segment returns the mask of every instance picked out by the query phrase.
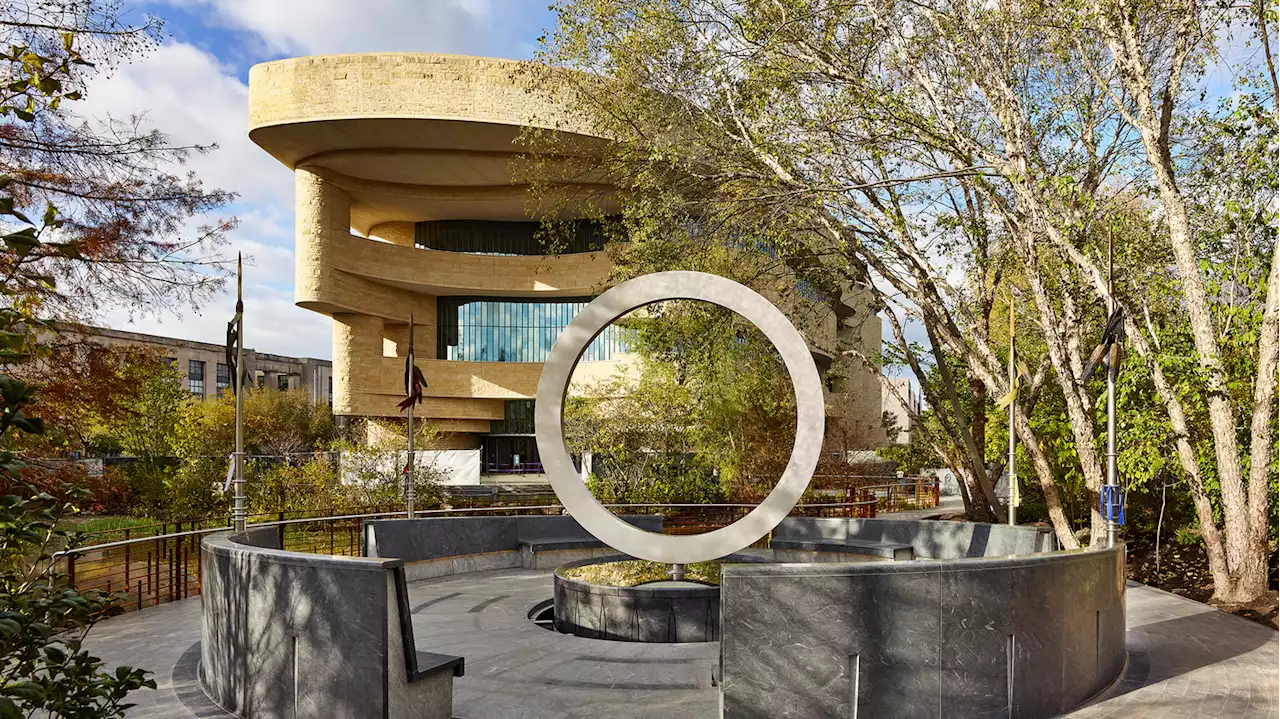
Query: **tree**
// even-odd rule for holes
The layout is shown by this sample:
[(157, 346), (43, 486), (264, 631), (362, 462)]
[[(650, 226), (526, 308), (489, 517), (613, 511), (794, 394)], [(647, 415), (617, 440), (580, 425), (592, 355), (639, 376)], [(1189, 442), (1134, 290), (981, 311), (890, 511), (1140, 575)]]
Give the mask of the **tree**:
[[(28, 487), (0, 497), (0, 670), (0, 717), (15, 718), (37, 715), (56, 717), (121, 717), (132, 704), (125, 702), (129, 693), (140, 688), (156, 688), (148, 672), (123, 665), (107, 672), (101, 661), (83, 649), (84, 638), (97, 622), (121, 611), (118, 597), (97, 590), (79, 591), (68, 580), (51, 554), (56, 547), (74, 547), (79, 541), (75, 535), (59, 528), (61, 517), (73, 511), (73, 507)], [(12, 429), (41, 429), (20, 413), (27, 396), (27, 387), (20, 381), (7, 376), (0, 379), (0, 392), (4, 399), (4, 414), (0, 416), (0, 437), (8, 438)], [(0, 474), (12, 480), (24, 464), (11, 453), (0, 451)]]
[[(60, 528), (62, 517), (75, 512), (73, 503), (58, 500), (20, 481), (20, 471), (27, 465), (6, 447), (13, 446), (16, 433), (40, 434), (46, 429), (42, 419), (24, 413), (32, 394), (26, 383), (7, 372), (0, 379), (0, 445), (0, 475), (6, 487), (0, 503), (0, 717), (43, 716), (97, 718), (122, 717), (131, 704), (125, 702), (129, 693), (142, 687), (156, 688), (148, 672), (123, 665), (107, 672), (100, 661), (82, 648), (86, 635), (97, 622), (121, 611), (118, 598), (96, 590), (81, 592), (71, 585), (53, 554), (56, 549), (74, 547), (80, 538)], [(44, 326), (39, 320), (7, 308), (0, 311), (0, 361), (8, 366), (25, 361), (21, 348), (30, 345), (26, 336)], [(77, 491), (67, 487), (65, 491), (74, 497)]]
[[(332, 448), (339, 453), (338, 479), (341, 495), (349, 507), (358, 508), (403, 503), (408, 447), (406, 431), (399, 423), (367, 418), (353, 429), (349, 436), (333, 443)], [(434, 462), (425, 462), (418, 458), (414, 465), (413, 481), (419, 508), (437, 505), (444, 499), (441, 489), (444, 473)], [(439, 441), (439, 429), (430, 422), (415, 422), (415, 453), (431, 447)]]
[[(222, 490), (231, 456), (235, 449), (235, 398), (229, 391), (214, 399), (184, 401), (177, 419), (167, 427), (167, 437), (179, 465), (168, 479), (169, 512), (178, 517), (203, 517), (226, 509), (226, 497)], [(248, 455), (247, 480), (252, 488), (268, 470), (281, 464), (304, 463), (311, 458), (309, 454), (326, 449), (335, 437), (333, 421), (327, 405), (313, 405), (304, 390), (246, 389), (244, 412), (245, 451)], [(275, 509), (284, 509), (290, 502), (286, 491), (272, 497)]]
[(184, 386), (184, 378), (176, 368), (162, 361), (151, 367), (152, 373), (140, 378), (136, 392), (125, 404), (125, 415), (108, 430), (116, 443), (128, 454), (147, 460), (174, 456), (177, 449), (174, 431), (184, 415), (184, 405), (191, 398)]
[(215, 253), (236, 220), (220, 219), (191, 229), (188, 222), (219, 210), (235, 198), (230, 192), (205, 189), (195, 174), (177, 175), (170, 171), (192, 155), (212, 151), (216, 146), (174, 146), (160, 130), (145, 129), (142, 118), (82, 118), (69, 105), (85, 96), (87, 81), (96, 74), (136, 59), (155, 47), (162, 38), (162, 22), (149, 15), (138, 25), (124, 24), (119, 0), (20, 0), (0, 6), (0, 47), (6, 47), (7, 86), (0, 93), (0, 173), (10, 178), (13, 207), (37, 214), (52, 206), (59, 207), (57, 242), (38, 245), (19, 260), (60, 283), (11, 281), (11, 289), (42, 303), (45, 312), (65, 318), (85, 318), (105, 306), (127, 307), (134, 311), (194, 305), (207, 298), (221, 285), (223, 260)]
[[(959, 190), (931, 216), (911, 217), (903, 210), (937, 192), (931, 181), (963, 175), (967, 170), (940, 169), (918, 175), (922, 188), (909, 193), (897, 171), (933, 161), (927, 147), (908, 163), (855, 147), (854, 140), (878, 131), (847, 115), (843, 108), (867, 95), (893, 97), (888, 87), (845, 89), (823, 77), (812, 57), (796, 57), (796, 37), (813, 25), (849, 23), (851, 8), (804, 7), (793, 16), (771, 6), (752, 6), (743, 18), (713, 2), (663, 8), (615, 3), (571, 3), (560, 7), (560, 29), (543, 59), (600, 72), (590, 76), (552, 71), (542, 76), (552, 90), (580, 100), (576, 106), (612, 140), (599, 171), (623, 184), (622, 213), (633, 242), (694, 225), (703, 244), (735, 244), (745, 237), (767, 250), (809, 284), (835, 293), (848, 286), (861, 287), (888, 321), (903, 359), (923, 379), (922, 359), (907, 338), (898, 311), (910, 313), (936, 336), (929, 358), (941, 369), (938, 384), (921, 383), (931, 406), (949, 408), (944, 427), (952, 443), (963, 448), (958, 474), (966, 479), (978, 518), (1002, 518), (989, 475), (969, 424), (981, 414), (969, 417), (943, 355), (949, 350), (966, 361), (968, 373), (993, 395), (1005, 394), (996, 349), (976, 330), (977, 348), (965, 344), (966, 331), (984, 324), (1009, 253), (985, 224), (988, 212), (982, 198)], [(936, 237), (944, 233), (950, 236), (948, 258), (980, 260), (969, 272), (982, 278), (977, 297), (956, 292), (928, 261)], [(854, 28), (840, 36), (841, 53), (858, 77), (884, 48), (867, 42), (869, 28)], [(866, 365), (878, 366), (877, 357), (858, 357), (857, 342), (840, 347)], [(1058, 516), (1059, 533), (1074, 544), (1064, 518)], [(981, 251), (964, 254), (965, 243), (976, 243)], [(570, 166), (566, 175), (589, 171)], [(555, 185), (572, 178), (553, 175)]]
[[(333, 418), (328, 405), (312, 403), (304, 389), (283, 390), (245, 387), (244, 410), (245, 451), (251, 455), (277, 457), (319, 451), (327, 447), (335, 438)], [(228, 391), (216, 397), (182, 404), (180, 415), (168, 428), (173, 454), (190, 461), (205, 457), (225, 458), (235, 450), (235, 396)]]
[[(1104, 478), (1098, 381), (1080, 377), (1112, 300), (1125, 308), (1125, 327), (1174, 432), (1177, 455), (1201, 517), (1219, 601), (1244, 601), (1262, 592), (1270, 495), (1266, 491), (1274, 435), (1276, 262), (1272, 212), (1250, 201), (1250, 238), (1267, 259), (1251, 283), (1234, 282), (1236, 307), (1257, 308), (1258, 329), (1233, 370), (1223, 360), (1212, 302), (1190, 274), (1218, 261), (1206, 231), (1166, 185), (1189, 177), (1198, 148), (1181, 108), (1192, 79), (1184, 71), (1211, 50), (1217, 24), (1241, 9), (1184, 3), (981, 4), (957, 1), (834, 3), (817, 0), (739, 5), (710, 0), (658, 1), (570, 0), (557, 6), (559, 24), (531, 72), (611, 141), (595, 156), (559, 151), (547, 187), (604, 175), (622, 189), (616, 196), (588, 198), (619, 216), (633, 243), (691, 226), (706, 244), (730, 245), (747, 236), (815, 287), (864, 286), (892, 332), (885, 359), (908, 366), (919, 380), (939, 433), (932, 442), (963, 479), (973, 508), (1001, 516), (990, 487), (997, 470), (980, 445), (991, 397), (1012, 398), (1015, 427), (1063, 546), (1079, 544), (1061, 501), (1063, 478), (1045, 443), (1065, 428), (1073, 465), (1087, 493), (1091, 542), (1106, 533), (1096, 496)], [(1204, 294), (1205, 312), (1170, 301), (1169, 326), (1185, 328), (1198, 359), (1196, 369), (1167, 365), (1141, 310), (1144, 286), (1108, 288), (1104, 271), (1108, 237), (1136, 214), (1147, 256), (1132, 256), (1131, 278), (1171, 278), (1178, 294)], [(1007, 350), (996, 334), (999, 306), (1018, 308), (1019, 355), (1027, 360), (1021, 389), (1009, 386)], [(1214, 548), (1213, 492), (1194, 448), (1210, 446), (1222, 492), (1224, 546)], [(1060, 399), (1063, 425), (1033, 421), (1040, 397)], [(1252, 412), (1249, 448), (1236, 441), (1233, 417)], [(1254, 149), (1274, 149), (1274, 123), (1258, 122)], [(1251, 386), (1247, 411), (1232, 410), (1232, 382)], [(534, 134), (531, 148), (542, 156), (557, 140)], [(1252, 92), (1274, 106), (1275, 86), (1268, 80)], [(907, 337), (913, 324), (923, 328), (929, 342), (919, 346)], [(1246, 491), (1240, 467), (1257, 467)], [(1253, 10), (1259, 31), (1270, 21)], [(1203, 400), (1205, 425), (1193, 419)], [(1206, 391), (1179, 395), (1190, 384)]]
[[(574, 388), (565, 410), (566, 438), (574, 454), (592, 453), (596, 496), (616, 501), (709, 502), (721, 497), (761, 496), (770, 490), (789, 460), (796, 423), (794, 395), (789, 376), (778, 353), (761, 331), (731, 311), (709, 303), (681, 300), (650, 305), (621, 319), (627, 351), (622, 369), (612, 377)], [(732, 248), (697, 247), (694, 239), (669, 236), (653, 242), (613, 247), (617, 279), (659, 270), (681, 269), (705, 271), (729, 277), (774, 297), (800, 326), (814, 326), (819, 320), (812, 300), (799, 296), (794, 278), (781, 271), (777, 262)]]
[(100, 345), (78, 335), (49, 332), (42, 341), (41, 351), (17, 369), (24, 380), (41, 388), (28, 409), (28, 414), (42, 419), (51, 430), (41, 435), (28, 435), (16, 440), (26, 456), (53, 456), (66, 451), (77, 451), (95, 454), (121, 450), (118, 437), (106, 434), (118, 434), (121, 426), (131, 422), (154, 378), (169, 369), (158, 353), (140, 348)]
[[(100, 661), (83, 650), (83, 638), (95, 623), (119, 609), (117, 600), (97, 591), (79, 592), (63, 577), (50, 553), (58, 543), (74, 544), (77, 538), (57, 529), (59, 516), (70, 507), (26, 486), (0, 498), (0, 660), (0, 716), (120, 717), (128, 707), (127, 694), (139, 688), (156, 686), (143, 671), (124, 666), (107, 673)], [(43, 421), (24, 412), (31, 399), (31, 389), (11, 370), (29, 359), (37, 334), (50, 326), (37, 313), (28, 288), (43, 285), (52, 289), (53, 279), (41, 276), (26, 259), (50, 252), (74, 253), (48, 238), (61, 227), (55, 209), (50, 207), (37, 227), (15, 205), (14, 196), (0, 195), (0, 209), (14, 219), (0, 249), (4, 270), (0, 291), (10, 302), (0, 308), (0, 363), (7, 369), (0, 379), (0, 461), (0, 475), (11, 485), (24, 464), (11, 450), (14, 432), (43, 433)], [(62, 44), (63, 54), (42, 55), (39, 48), (13, 48), (6, 109), (27, 121), (34, 119), (29, 110), (18, 113), (16, 100), (28, 97), (27, 107), (57, 95), (75, 52), (73, 36)], [(5, 189), (11, 184), (6, 177), (0, 183)]]

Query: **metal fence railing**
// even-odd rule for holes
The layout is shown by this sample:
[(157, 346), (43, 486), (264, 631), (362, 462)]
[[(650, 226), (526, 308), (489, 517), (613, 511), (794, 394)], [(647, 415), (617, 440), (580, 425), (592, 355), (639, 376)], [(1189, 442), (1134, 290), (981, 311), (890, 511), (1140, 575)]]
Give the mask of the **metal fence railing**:
[(876, 498), (879, 512), (892, 512), (932, 508), (938, 505), (940, 497), (940, 483), (936, 477), (924, 476), (910, 476), (898, 477), (878, 475), (830, 475), (816, 474), (811, 481), (811, 491), (817, 495), (835, 498), (845, 501), (858, 501)]
[[(141, 537), (130, 536), (135, 531), (150, 531), (153, 527), (120, 529), (123, 538), (65, 550), (56, 555), (71, 583), (80, 590), (96, 589), (120, 595), (125, 610), (135, 610), (199, 595), (203, 571), (199, 540), (207, 534), (229, 530), (229, 526), (185, 526), (181, 521), (157, 525), (163, 531)], [(275, 527), (284, 550), (355, 557), (361, 554), (361, 528), (364, 520), (406, 516), (403, 510), (362, 512), (322, 517), (280, 517), (251, 523), (250, 527)], [(606, 506), (619, 513), (663, 514), (665, 534), (695, 534), (724, 527), (746, 515), (756, 505), (740, 504), (619, 504)], [(874, 517), (881, 499), (869, 496), (857, 501), (799, 504), (792, 511), (792, 516)], [(553, 504), (531, 504), (520, 506), (475, 507), (418, 511), (415, 516), (431, 517), (526, 514), (562, 514), (563, 507)], [(770, 537), (766, 536), (756, 545), (767, 546)], [(217, 520), (197, 520), (194, 525)]]

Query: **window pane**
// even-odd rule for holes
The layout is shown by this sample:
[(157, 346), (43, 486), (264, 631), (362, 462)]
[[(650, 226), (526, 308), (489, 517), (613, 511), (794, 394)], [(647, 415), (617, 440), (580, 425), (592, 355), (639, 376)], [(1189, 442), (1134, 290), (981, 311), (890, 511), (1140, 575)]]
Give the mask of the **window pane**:
[[(443, 358), (467, 361), (543, 362), (561, 331), (589, 303), (587, 298), (530, 302), (491, 298), (440, 297), (437, 302), (437, 346)], [(625, 343), (620, 340), (622, 330), (609, 326), (584, 354), (584, 359), (591, 361), (610, 360), (615, 354), (625, 351)]]
[[(541, 225), (537, 222), (520, 222), (465, 220), (441, 220), (415, 223), (415, 244), (420, 247), (445, 251), (497, 255), (545, 255), (548, 248), (539, 236)], [(576, 220), (566, 228), (563, 237), (556, 237), (556, 251), (565, 254), (598, 251), (604, 248), (605, 235), (601, 224), (593, 220)]]

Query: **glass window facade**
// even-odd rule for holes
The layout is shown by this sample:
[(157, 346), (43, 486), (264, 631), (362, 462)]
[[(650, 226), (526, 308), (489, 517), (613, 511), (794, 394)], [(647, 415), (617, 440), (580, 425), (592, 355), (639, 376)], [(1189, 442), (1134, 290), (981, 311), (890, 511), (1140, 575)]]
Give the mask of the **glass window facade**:
[(204, 397), (204, 377), (205, 362), (197, 360), (189, 360), (188, 367), (188, 389), (194, 395)]
[(484, 469), (486, 473), (524, 473), (541, 471), (541, 463), (534, 433), (535, 400), (509, 400), (505, 402), (504, 420), (491, 422), (491, 432), (485, 438), (483, 444)]
[[(534, 413), (535, 409), (535, 399), (506, 400), (504, 411), (504, 419), (492, 421), (490, 433), (484, 436), (482, 442), (483, 471), (487, 474), (540, 473), (543, 469), (535, 435)], [(581, 469), (581, 457), (573, 456), (574, 468)]]
[[(561, 331), (591, 298), (571, 298), (533, 302), (497, 298), (439, 297), (437, 301), (437, 358), (459, 361), (543, 362)], [(605, 361), (625, 350), (625, 329), (610, 325), (596, 338), (583, 354), (582, 361)]]
[(534, 417), (535, 400), (507, 400), (505, 403), (504, 420), (491, 422), (491, 434), (510, 434), (533, 435), (535, 431)]
[(541, 472), (542, 468), (535, 437), (526, 435), (490, 435), (483, 441), (484, 463), (484, 471), (491, 474), (514, 473), (534, 473)]
[(422, 248), (477, 254), (516, 255), (542, 255), (554, 252), (567, 254), (603, 250), (605, 237), (601, 224), (593, 220), (578, 220), (567, 223), (553, 233), (545, 232), (540, 222), (485, 221), (481, 220), (441, 220), (415, 223), (415, 244)]

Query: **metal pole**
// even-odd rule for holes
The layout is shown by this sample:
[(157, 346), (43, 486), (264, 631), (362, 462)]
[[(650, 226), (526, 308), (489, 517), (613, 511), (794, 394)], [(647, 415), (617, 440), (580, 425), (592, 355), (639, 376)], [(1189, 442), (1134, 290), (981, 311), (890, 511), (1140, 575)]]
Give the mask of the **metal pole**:
[[(415, 510), (414, 463), (415, 448), (414, 443), (414, 407), (412, 402), (408, 405), (407, 414), (407, 458), (405, 468), (405, 484), (406, 514), (409, 519), (414, 518)], [(413, 324), (414, 320), (411, 312), (409, 327), (408, 372), (406, 377), (408, 384), (407, 393), (412, 395), (413, 387), (413, 370), (415, 362), (413, 338), (414, 330)]]
[(1009, 383), (1011, 398), (1009, 405), (1008, 430), (1008, 452), (1009, 492), (1008, 525), (1016, 525), (1016, 512), (1019, 496), (1015, 465), (1015, 436), (1014, 425), (1015, 419), (1016, 395), (1012, 395), (1016, 385), (1016, 352), (1014, 336), (1015, 326), (1013, 295), (1010, 291), (1009, 301)]
[(244, 329), (242, 287), (242, 262), (238, 256), (237, 283), (237, 300), (236, 311), (238, 319), (236, 356), (235, 399), (235, 440), (232, 519), (233, 530), (237, 532), (245, 531), (247, 518), (246, 513), (244, 489), (244, 443), (243, 420), (244, 386), (245, 367), (244, 362)]
[[(1115, 506), (1117, 491), (1116, 416), (1116, 379), (1118, 371), (1115, 360), (1119, 352), (1110, 352), (1108, 358), (1107, 387), (1107, 483), (1111, 488), (1103, 494), (1108, 497), (1109, 505), (1107, 509), (1107, 547), (1115, 547), (1118, 527)], [(1108, 318), (1115, 310), (1115, 302), (1113, 298), (1113, 284), (1114, 264), (1113, 260), (1114, 226), (1109, 228), (1108, 245)]]
[(405, 476), (406, 509), (408, 518), (414, 519), (415, 507), (414, 466), (414, 439), (413, 435), (414, 429), (413, 406), (408, 407), (408, 449)]

